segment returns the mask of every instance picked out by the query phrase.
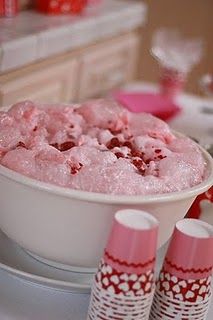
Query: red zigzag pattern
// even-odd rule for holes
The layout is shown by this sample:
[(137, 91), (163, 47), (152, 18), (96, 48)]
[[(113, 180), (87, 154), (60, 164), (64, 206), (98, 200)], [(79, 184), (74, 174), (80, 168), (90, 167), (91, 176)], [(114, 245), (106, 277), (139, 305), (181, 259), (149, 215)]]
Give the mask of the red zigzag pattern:
[(115, 263), (118, 263), (120, 265), (127, 266), (125, 267), (143, 268), (149, 265), (150, 264), (155, 262), (155, 257), (152, 259), (151, 259), (145, 263), (127, 263), (127, 262), (122, 260), (122, 261), (116, 258), (115, 258), (112, 256), (105, 250), (104, 253), (106, 257)]
[(190, 273), (188, 272), (199, 273), (210, 272), (212, 270), (212, 266), (211, 266), (207, 268), (201, 269), (202, 268), (194, 269), (195, 268), (188, 269), (184, 269), (181, 267), (179, 267), (175, 264), (174, 264), (166, 258), (165, 257), (165, 262), (171, 267), (177, 270), (178, 271), (182, 271), (184, 273)]

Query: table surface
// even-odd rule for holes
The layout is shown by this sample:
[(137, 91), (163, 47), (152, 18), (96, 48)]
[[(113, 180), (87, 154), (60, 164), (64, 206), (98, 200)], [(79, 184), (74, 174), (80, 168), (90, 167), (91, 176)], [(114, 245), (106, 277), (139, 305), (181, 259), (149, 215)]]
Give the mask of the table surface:
[[(8, 274), (4, 271), (0, 270), (0, 319), (3, 320), (86, 320), (87, 310), (90, 296), (87, 294), (74, 294), (62, 292), (42, 287), (36, 285), (17, 278)], [(213, 108), (213, 101), (196, 97), (191, 95), (183, 95), (178, 98), (178, 102), (183, 106), (184, 112), (171, 122), (172, 126), (180, 131), (182, 127), (184, 132), (193, 136), (198, 136), (205, 141), (213, 139), (213, 135), (209, 132), (212, 130), (212, 120), (213, 115), (204, 114), (199, 111), (204, 107)], [(147, 90), (155, 90), (155, 87), (148, 85), (141, 85), (141, 83), (129, 86), (129, 88), (137, 90), (143, 88)], [(159, 270), (165, 251), (165, 247), (158, 254), (158, 268)], [(212, 301), (207, 320), (213, 319), (213, 303)], [(193, 124), (190, 122), (193, 117)]]
[[(75, 294), (62, 292), (38, 286), (27, 282), (10, 275), (3, 271), (0, 271), (0, 319), (3, 320), (86, 320), (87, 312), (90, 296), (89, 294)], [(158, 253), (157, 268), (159, 272), (166, 249), (166, 245)], [(213, 303), (211, 303), (207, 320), (213, 320)]]

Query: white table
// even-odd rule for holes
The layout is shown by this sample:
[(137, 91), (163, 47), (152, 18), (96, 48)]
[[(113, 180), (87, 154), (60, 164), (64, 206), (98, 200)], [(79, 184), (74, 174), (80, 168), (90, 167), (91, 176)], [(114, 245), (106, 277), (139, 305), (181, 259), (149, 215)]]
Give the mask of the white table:
[[(86, 320), (87, 310), (89, 302), (89, 294), (74, 294), (56, 291), (51, 289), (40, 287), (9, 275), (6, 272), (0, 271), (0, 319), (3, 320)], [(158, 261), (158, 270), (160, 268), (166, 247), (164, 247), (159, 254)], [(209, 314), (207, 320), (213, 320), (213, 302), (210, 307)]]
[[(6, 272), (0, 270), (0, 320), (85, 320), (89, 301), (89, 295), (85, 294), (73, 294), (56, 291), (31, 284), (7, 274)], [(171, 124), (174, 128), (180, 131), (183, 129), (185, 133), (203, 140), (213, 142), (213, 134), (211, 130), (213, 130), (213, 115), (202, 114), (199, 110), (204, 106), (213, 107), (213, 102), (190, 95), (183, 95), (178, 98), (178, 103), (184, 107), (184, 111), (182, 115), (173, 120)], [(212, 302), (209, 312), (208, 320), (213, 320), (213, 304)], [(156, 90), (156, 86), (142, 85), (143, 88), (151, 90)], [(131, 85), (132, 89), (140, 89), (142, 83)]]

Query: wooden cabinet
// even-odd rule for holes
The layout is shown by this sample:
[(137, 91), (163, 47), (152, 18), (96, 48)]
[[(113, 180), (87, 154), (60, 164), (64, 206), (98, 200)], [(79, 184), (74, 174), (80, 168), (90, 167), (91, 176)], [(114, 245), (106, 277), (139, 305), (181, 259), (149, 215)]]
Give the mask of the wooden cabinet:
[(72, 59), (67, 61), (59, 62), (56, 64), (51, 64), (49, 65), (43, 64), (26, 68), (2, 77), (0, 80), (0, 100), (2, 106), (11, 104), (21, 100), (29, 99), (42, 102), (67, 102), (75, 99), (76, 86), (77, 80), (76, 78), (78, 65), (76, 59)]
[(44, 60), (44, 61), (10, 72), (7, 74), (0, 76), (0, 106), (10, 105), (18, 101), (28, 99), (41, 102), (62, 102), (77, 101), (89, 98), (101, 96), (110, 90), (135, 78), (135, 71), (137, 67), (137, 58), (139, 50), (139, 36), (136, 32), (132, 32), (91, 46), (67, 53), (61, 56)]
[(82, 100), (87, 98), (100, 96), (109, 90), (114, 88), (124, 83), (133, 79), (135, 75), (135, 68), (137, 64), (137, 58), (139, 47), (138, 37), (132, 34), (120, 37), (104, 44), (99, 45), (90, 49), (82, 55), (82, 68), (80, 78), (80, 84), (79, 99)]

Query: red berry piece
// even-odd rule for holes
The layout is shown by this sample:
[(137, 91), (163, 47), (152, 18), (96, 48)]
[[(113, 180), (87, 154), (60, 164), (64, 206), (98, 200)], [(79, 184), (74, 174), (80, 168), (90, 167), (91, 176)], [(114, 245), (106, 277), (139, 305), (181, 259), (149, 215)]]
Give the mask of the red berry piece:
[(138, 168), (142, 168), (140, 167), (143, 166), (143, 161), (140, 159), (133, 159), (132, 163)]
[(167, 156), (160, 155), (159, 154), (158, 159), (162, 160), (161, 159), (167, 158), (165, 157)]
[(83, 166), (83, 164), (82, 163), (78, 163), (76, 166), (76, 164), (72, 164), (68, 162), (68, 163), (70, 166), (70, 172), (72, 175), (78, 173), (81, 169)]
[(71, 166), (71, 174), (76, 174), (78, 171), (77, 167), (73, 166), (72, 168)]
[(148, 159), (144, 160), (145, 164), (149, 164), (152, 160), (153, 159)]
[(27, 149), (25, 143), (21, 141), (19, 141), (17, 145), (17, 147), (21, 147)]
[(161, 152), (161, 149), (155, 149), (155, 153), (157, 153), (157, 154)]
[(141, 151), (136, 150), (132, 150), (131, 154), (133, 158), (134, 157), (138, 157), (140, 158), (145, 154), (140, 152)]
[(133, 164), (138, 170), (141, 175), (144, 175), (145, 173), (145, 168), (144, 163), (142, 159), (133, 159), (132, 164), (133, 162)]
[(139, 170), (138, 168), (139, 173), (143, 176), (145, 175), (145, 169), (140, 168)]
[(120, 152), (116, 152), (115, 154), (117, 158), (124, 158), (124, 154)]
[(120, 142), (118, 138), (115, 137), (111, 139), (107, 144), (107, 148), (109, 149), (113, 149), (115, 147), (120, 147)]
[(59, 146), (58, 143), (49, 144), (51, 145), (51, 146), (59, 150)]
[(75, 145), (76, 144), (72, 141), (69, 141), (65, 142), (61, 144), (60, 143), (59, 150), (63, 152), (64, 151), (66, 151), (74, 147)]
[(131, 142), (129, 141), (125, 141), (123, 144), (123, 146), (125, 146), (132, 150), (133, 150), (133, 146)]

